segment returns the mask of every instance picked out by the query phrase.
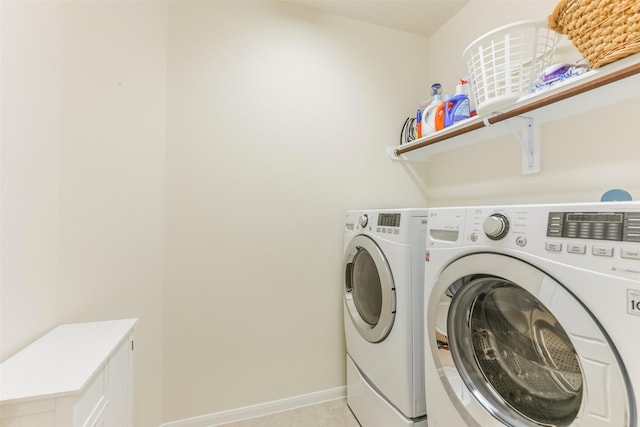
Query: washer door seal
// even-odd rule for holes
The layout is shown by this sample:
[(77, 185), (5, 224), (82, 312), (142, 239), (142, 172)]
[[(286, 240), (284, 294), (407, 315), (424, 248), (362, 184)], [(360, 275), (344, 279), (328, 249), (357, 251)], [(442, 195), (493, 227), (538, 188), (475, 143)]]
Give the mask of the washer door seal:
[(345, 276), (345, 307), (354, 325), (362, 337), (368, 341), (374, 343), (384, 340), (391, 330), (395, 317), (395, 288), (392, 274), (388, 262), (378, 245), (369, 237), (362, 235), (357, 235), (350, 243), (345, 252), (344, 268)]

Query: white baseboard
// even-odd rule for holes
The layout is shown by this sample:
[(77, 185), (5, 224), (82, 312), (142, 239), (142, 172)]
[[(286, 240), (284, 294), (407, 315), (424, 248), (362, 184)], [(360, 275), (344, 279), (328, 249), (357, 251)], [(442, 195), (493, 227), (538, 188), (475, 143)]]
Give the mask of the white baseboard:
[(212, 427), (247, 419), (276, 413), (335, 400), (346, 398), (346, 386), (336, 388), (292, 397), (283, 399), (219, 412), (186, 419), (173, 421), (161, 425), (158, 427)]

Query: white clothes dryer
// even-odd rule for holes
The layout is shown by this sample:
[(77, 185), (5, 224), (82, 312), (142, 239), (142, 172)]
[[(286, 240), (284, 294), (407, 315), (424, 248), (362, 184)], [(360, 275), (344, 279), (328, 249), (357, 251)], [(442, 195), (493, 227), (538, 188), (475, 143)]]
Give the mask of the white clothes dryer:
[(424, 259), (426, 240), (427, 209), (399, 209), (390, 210), (348, 211), (346, 215), (344, 245), (344, 318), (347, 355), (347, 403), (363, 427), (426, 427), (424, 383), (423, 305)]
[(590, 427), (637, 427), (640, 386), (640, 207), (636, 201), (586, 204), (454, 208), (430, 209), (425, 280), (425, 369), (427, 406), (430, 427), (538, 427), (543, 426)]

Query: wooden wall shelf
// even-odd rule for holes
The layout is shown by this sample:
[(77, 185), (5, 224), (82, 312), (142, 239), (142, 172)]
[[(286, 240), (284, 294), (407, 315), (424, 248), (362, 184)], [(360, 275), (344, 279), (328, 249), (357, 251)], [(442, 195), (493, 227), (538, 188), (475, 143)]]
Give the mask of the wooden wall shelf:
[(498, 137), (510, 133), (515, 133), (527, 157), (529, 151), (537, 164), (526, 166), (523, 162), (523, 173), (530, 173), (539, 171), (539, 159), (537, 155), (537, 127), (544, 123), (576, 115), (631, 99), (640, 97), (640, 53), (557, 84), (545, 90), (523, 96), (518, 101), (499, 112), (474, 117), (463, 121), (429, 136), (391, 148), (388, 155), (394, 160), (407, 161), (426, 161), (434, 154), (459, 148)]

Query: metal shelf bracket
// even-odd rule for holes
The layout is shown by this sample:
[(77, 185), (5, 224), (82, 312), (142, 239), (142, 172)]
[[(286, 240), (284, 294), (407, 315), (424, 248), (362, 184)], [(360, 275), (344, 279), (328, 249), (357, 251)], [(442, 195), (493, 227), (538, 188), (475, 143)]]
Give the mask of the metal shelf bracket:
[(536, 125), (533, 118), (521, 116), (517, 116), (508, 120), (507, 122), (512, 133), (521, 147), (522, 151), (522, 174), (534, 174), (540, 172), (540, 134), (539, 125)]

